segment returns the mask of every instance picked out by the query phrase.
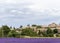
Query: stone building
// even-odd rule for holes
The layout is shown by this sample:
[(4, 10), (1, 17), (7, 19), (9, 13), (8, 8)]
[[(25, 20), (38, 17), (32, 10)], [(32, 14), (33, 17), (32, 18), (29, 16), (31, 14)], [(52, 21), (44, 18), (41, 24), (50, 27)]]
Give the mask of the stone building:
[(53, 24), (50, 24), (47, 26), (51, 28), (51, 30), (57, 29), (59, 34), (60, 32), (60, 25), (55, 23), (51, 23)]
[(55, 23), (51, 23), (53, 24), (49, 24), (48, 27), (52, 29), (51, 30), (57, 29), (56, 28), (58, 25)]
[(52, 23), (48, 25), (39, 25), (42, 27), (38, 28), (37, 29), (37, 25), (35, 26), (31, 26), (23, 27), (22, 29), (30, 28), (34, 30), (34, 31), (38, 33), (40, 29), (41, 33), (42, 32), (46, 31), (48, 27), (52, 30), (57, 29), (59, 34), (60, 32), (60, 25), (55, 23)]
[(42, 32), (46, 31), (48, 27), (52, 30), (57, 29), (59, 34), (60, 32), (60, 25), (59, 25), (55, 23), (52, 23), (47, 26), (45, 25), (40, 26), (42, 27), (40, 28), (33, 27), (35, 28), (33, 28), (38, 34), (39, 30)]

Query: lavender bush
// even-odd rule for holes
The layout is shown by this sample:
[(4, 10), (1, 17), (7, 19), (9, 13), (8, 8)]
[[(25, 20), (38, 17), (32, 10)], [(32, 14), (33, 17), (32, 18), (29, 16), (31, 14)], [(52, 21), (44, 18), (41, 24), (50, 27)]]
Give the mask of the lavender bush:
[(0, 38), (0, 43), (60, 43), (60, 38)]

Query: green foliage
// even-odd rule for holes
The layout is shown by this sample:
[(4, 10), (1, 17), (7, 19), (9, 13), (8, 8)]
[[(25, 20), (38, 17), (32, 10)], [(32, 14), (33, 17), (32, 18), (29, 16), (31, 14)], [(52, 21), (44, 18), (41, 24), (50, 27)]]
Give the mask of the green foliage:
[(21, 24), (20, 28), (24, 27), (22, 26)]
[(32, 27), (36, 27), (38, 25), (33, 24)]
[(55, 29), (53, 31), (54, 35), (56, 33), (58, 33), (58, 31), (59, 30)]
[(36, 28), (41, 28), (41, 26), (37, 26)]
[(52, 31), (49, 27), (46, 32), (47, 32), (47, 34), (53, 33), (52, 32)]
[[(40, 29), (37, 35), (37, 32), (33, 32), (35, 31), (31, 28), (30, 27), (29, 23), (27, 26), (29, 27), (25, 29), (22, 29), (23, 26), (22, 25), (20, 26), (21, 30), (18, 28), (18, 31), (20, 32), (16, 32), (17, 29), (14, 27), (13, 30), (9, 30), (13, 28), (12, 27), (8, 27), (7, 25), (2, 26), (0, 30), (0, 37), (15, 37), (19, 38), (22, 37), (27, 36), (36, 37), (34, 36), (38, 37), (36, 36), (41, 37), (53, 37), (55, 33), (58, 38), (59, 36), (60, 38), (60, 34), (58, 34), (58, 31), (57, 29), (51, 30), (48, 26), (47, 31), (42, 31), (41, 33)], [(32, 25), (32, 27), (36, 27), (36, 31), (37, 30), (39, 30), (37, 28), (42, 28), (42, 27), (38, 25), (39, 26), (35, 25)], [(57, 33), (57, 34), (56, 34), (56, 33)]]
[(9, 32), (10, 32), (10, 28), (6, 25), (5, 25), (3, 26), (2, 27), (3, 34), (6, 38)]
[(27, 28), (29, 29), (23, 29), (21, 35), (32, 36), (36, 36), (37, 34), (37, 33), (33, 31), (34, 30)]
[(53, 37), (53, 32), (49, 27), (46, 32), (47, 36), (49, 37)]
[(2, 37), (2, 29), (0, 29), (0, 37)]
[(20, 33), (19, 35), (15, 30), (13, 30), (9, 32), (8, 37), (20, 37)]
[(48, 37), (48, 34), (46, 32), (42, 32), (43, 37)]
[(49, 28), (47, 28), (47, 31), (42, 32), (43, 37), (53, 37), (53, 31)]
[(60, 33), (58, 33), (57, 35), (56, 33), (56, 37), (60, 37)]
[(41, 33), (41, 31), (39, 29), (38, 35), (42, 34)]

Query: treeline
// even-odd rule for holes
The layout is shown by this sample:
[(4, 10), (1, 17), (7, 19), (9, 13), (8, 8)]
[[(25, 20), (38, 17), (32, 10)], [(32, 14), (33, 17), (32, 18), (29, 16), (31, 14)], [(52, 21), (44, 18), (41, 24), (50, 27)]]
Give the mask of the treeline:
[[(19, 38), (23, 38), (24, 36), (37, 37), (54, 37), (55, 34), (56, 37), (60, 37), (60, 32), (59, 34), (57, 29), (52, 30), (48, 27), (46, 31), (43, 31), (43, 32), (39, 30), (39, 32), (38, 33), (29, 27), (29, 28), (22, 29), (22, 27), (21, 25), (19, 29), (18, 27), (18, 32), (16, 28), (13, 28), (13, 30), (10, 29), (12, 28), (6, 25), (2, 25), (4, 26), (0, 27), (0, 37), (12, 37)], [(37, 26), (40, 28), (42, 27)]]
[(18, 34), (18, 31), (17, 33), (14, 27), (13, 30), (11, 30), (12, 28), (6, 25), (2, 25), (4, 26), (0, 27), (0, 37), (16, 37), (21, 34)]
[(37, 36), (37, 33), (35, 32), (31, 29), (30, 28), (22, 29), (22, 26), (19, 27), (21, 28), (14, 28), (16, 27), (13, 28), (6, 25), (2, 25), (4, 26), (0, 27), (0, 37), (10, 37), (19, 38), (23, 38), (25, 36)]
[[(51, 30), (49, 27), (47, 29), (46, 31), (41, 31), (41, 30), (39, 30), (38, 34), (37, 32), (30, 28), (27, 28), (22, 30), (21, 35), (23, 35), (23, 36), (30, 36), (30, 37), (60, 37), (60, 33), (59, 34), (57, 29)], [(41, 29), (41, 28), (40, 29)]]

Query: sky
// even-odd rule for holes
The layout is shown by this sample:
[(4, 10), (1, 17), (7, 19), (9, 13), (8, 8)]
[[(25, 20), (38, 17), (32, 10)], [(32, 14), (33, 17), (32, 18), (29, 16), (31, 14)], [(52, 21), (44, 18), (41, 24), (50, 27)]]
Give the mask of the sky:
[(0, 26), (5, 25), (16, 27), (19, 27), (21, 25), (34, 24), (44, 25), (49, 24), (54, 22), (59, 24), (60, 22), (60, 0), (0, 0)]

